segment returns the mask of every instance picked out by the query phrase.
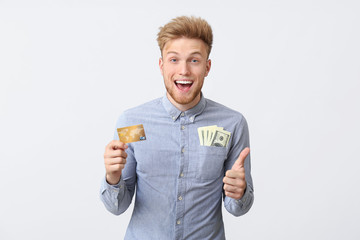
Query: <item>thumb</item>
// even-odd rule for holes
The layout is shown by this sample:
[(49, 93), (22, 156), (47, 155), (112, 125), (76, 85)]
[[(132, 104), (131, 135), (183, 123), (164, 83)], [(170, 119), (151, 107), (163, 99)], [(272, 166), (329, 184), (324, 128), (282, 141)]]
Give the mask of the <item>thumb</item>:
[(250, 152), (250, 148), (248, 147), (246, 147), (246, 148), (242, 150), (238, 158), (234, 164), (232, 168), (232, 170), (238, 170), (244, 167), (244, 162), (247, 156), (248, 156)]

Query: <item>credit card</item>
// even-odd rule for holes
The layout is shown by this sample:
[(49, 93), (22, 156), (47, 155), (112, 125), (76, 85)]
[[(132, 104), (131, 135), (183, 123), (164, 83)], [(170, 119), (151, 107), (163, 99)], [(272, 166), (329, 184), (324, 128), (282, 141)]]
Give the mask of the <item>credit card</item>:
[(129, 143), (134, 142), (147, 140), (146, 139), (144, 128), (142, 124), (140, 124), (138, 125), (130, 126), (121, 128), (117, 128), (118, 136), (119, 136), (119, 140), (124, 143)]

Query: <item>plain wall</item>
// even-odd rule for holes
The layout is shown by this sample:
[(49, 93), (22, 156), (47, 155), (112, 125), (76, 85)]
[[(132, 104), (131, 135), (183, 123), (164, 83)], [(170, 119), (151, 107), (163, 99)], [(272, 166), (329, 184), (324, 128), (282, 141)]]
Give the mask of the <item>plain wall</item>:
[(165, 90), (158, 66), (160, 54), (156, 41), (157, 29), (176, 16), (193, 15), (202, 17), (210, 23), (214, 32), (214, 43), (211, 55), (212, 68), (203, 88), (204, 96), (230, 107), (244, 114), (249, 124), (252, 156), (252, 173), (255, 191), (255, 202), (249, 213), (238, 218), (232, 216), (223, 208), (227, 239), (293, 239), (360, 239), (360, 190), (359, 186), (360, 82), (360, 2), (355, 1), (284, 1), (131, 1), (82, 0), (76, 1), (0, 1), (0, 239), (123, 239), (131, 215), (132, 207), (123, 215), (115, 216), (107, 212), (99, 198), (99, 186), (104, 173), (103, 156), (105, 146), (112, 138), (117, 117), (126, 109), (165, 95)]

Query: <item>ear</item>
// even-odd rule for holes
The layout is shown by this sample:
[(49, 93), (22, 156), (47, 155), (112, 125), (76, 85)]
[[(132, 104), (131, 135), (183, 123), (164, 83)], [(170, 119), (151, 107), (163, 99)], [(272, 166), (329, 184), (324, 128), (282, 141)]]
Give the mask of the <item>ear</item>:
[(159, 59), (159, 66), (161, 74), (162, 76), (163, 74), (163, 63), (164, 65), (163, 60), (161, 56)]
[(206, 65), (206, 70), (205, 77), (207, 77), (209, 72), (211, 68), (211, 59), (208, 59)]

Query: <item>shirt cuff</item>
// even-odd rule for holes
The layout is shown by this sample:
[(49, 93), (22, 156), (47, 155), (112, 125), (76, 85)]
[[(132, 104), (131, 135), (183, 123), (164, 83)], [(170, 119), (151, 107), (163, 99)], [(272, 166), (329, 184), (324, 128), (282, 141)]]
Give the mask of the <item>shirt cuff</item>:
[(235, 199), (232, 200), (237, 204), (242, 206), (246, 206), (247, 205), (250, 200), (251, 202), (251, 189), (249, 185), (248, 184), (243, 195), (240, 199), (237, 200)]
[(110, 192), (118, 194), (122, 189), (124, 189), (125, 182), (121, 175), (119, 182), (117, 184), (113, 185), (109, 184), (106, 180), (106, 176), (105, 176), (102, 183), (101, 191), (102, 193), (106, 190)]

